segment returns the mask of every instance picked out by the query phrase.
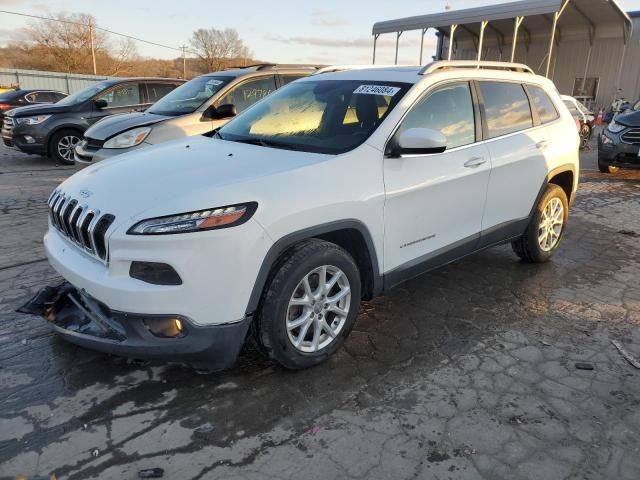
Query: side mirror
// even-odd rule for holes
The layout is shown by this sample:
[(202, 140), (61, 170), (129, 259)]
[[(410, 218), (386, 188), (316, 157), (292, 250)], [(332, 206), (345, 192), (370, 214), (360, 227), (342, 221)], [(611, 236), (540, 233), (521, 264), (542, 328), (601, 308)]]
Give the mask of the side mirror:
[(445, 151), (447, 146), (447, 140), (444, 134), (437, 130), (428, 128), (411, 128), (402, 132), (396, 139), (389, 153), (393, 156), (398, 156), (408, 154), (430, 154), (441, 153)]
[(233, 117), (237, 115), (237, 110), (234, 104), (224, 104), (217, 107), (210, 105), (204, 112), (203, 110), (202, 119), (205, 120), (216, 120), (228, 118)]
[(102, 109), (107, 107), (108, 106), (108, 102), (106, 100), (102, 99), (97, 99), (99, 100), (95, 100), (94, 104), (97, 109)]

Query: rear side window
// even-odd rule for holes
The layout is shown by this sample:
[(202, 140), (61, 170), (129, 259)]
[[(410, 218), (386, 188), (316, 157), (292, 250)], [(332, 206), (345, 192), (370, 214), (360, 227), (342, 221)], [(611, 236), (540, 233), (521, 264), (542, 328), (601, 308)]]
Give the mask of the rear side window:
[(291, 82), (307, 76), (308, 75), (300, 74), (289, 74), (285, 75), (280, 75), (281, 82), (283, 86)]
[(276, 88), (274, 75), (267, 77), (261, 77), (249, 80), (234, 87), (222, 98), (216, 102), (217, 105), (230, 104), (235, 105), (238, 114), (261, 99), (272, 93)]
[(418, 102), (407, 114), (400, 127), (400, 132), (412, 128), (430, 128), (440, 131), (447, 139), (447, 149), (470, 144), (475, 141), (475, 128), (473, 103), (468, 83), (458, 83), (444, 86), (431, 93), (426, 97)]
[(25, 98), (29, 103), (46, 103), (51, 101), (50, 97), (48, 92), (33, 92), (26, 95)]
[(560, 117), (552, 101), (543, 89), (537, 86), (531, 85), (527, 85), (527, 89), (530, 93), (533, 104), (541, 123), (547, 123), (555, 120)]
[(148, 103), (154, 103), (176, 88), (178, 86), (174, 84), (164, 83), (148, 83), (146, 85), (148, 96)]
[(526, 129), (533, 126), (533, 121), (531, 112), (529, 102), (522, 85), (516, 83), (496, 82), (479, 82), (480, 88), (484, 103), (484, 109), (488, 132), (488, 138), (493, 138)]

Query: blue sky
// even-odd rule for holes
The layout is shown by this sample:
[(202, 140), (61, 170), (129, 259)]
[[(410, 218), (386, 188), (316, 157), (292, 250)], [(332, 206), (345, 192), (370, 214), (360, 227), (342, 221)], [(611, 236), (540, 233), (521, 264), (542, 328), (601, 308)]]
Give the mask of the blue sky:
[[(372, 49), (371, 28), (375, 21), (444, 11), (446, 0), (402, 0), (398, 1), (326, 0), (319, 2), (306, 2), (290, 0), (274, 0), (270, 2), (249, 0), (236, 1), (170, 0), (137, 1), (133, 0), (51, 0), (47, 2), (16, 0), (0, 0), (0, 9), (45, 16), (52, 13), (63, 12), (89, 13), (96, 17), (98, 25), (115, 31), (169, 45), (179, 46), (187, 42), (193, 30), (200, 28), (235, 28), (253, 53), (254, 58), (285, 63), (370, 63)], [(399, 62), (404, 63), (417, 63), (419, 49), (419, 32), (407, 32), (402, 36)], [(27, 22), (21, 18), (0, 13), (0, 44), (5, 44)], [(391, 34), (381, 38), (377, 63), (392, 63), (394, 38)], [(506, 0), (449, 0), (453, 10), (505, 2)], [(141, 55), (168, 58), (174, 57), (176, 52), (138, 43), (138, 50)], [(618, 0), (625, 10), (640, 10), (640, 0)], [(434, 51), (435, 39), (430, 34), (425, 41), (425, 62)]]

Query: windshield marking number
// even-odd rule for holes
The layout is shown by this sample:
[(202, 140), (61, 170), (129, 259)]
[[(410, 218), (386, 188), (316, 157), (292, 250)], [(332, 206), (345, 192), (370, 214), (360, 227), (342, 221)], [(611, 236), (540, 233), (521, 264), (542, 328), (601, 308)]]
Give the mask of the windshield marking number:
[(366, 94), (373, 95), (390, 96), (394, 96), (401, 89), (398, 87), (387, 86), (381, 85), (361, 85), (353, 91), (354, 94)]

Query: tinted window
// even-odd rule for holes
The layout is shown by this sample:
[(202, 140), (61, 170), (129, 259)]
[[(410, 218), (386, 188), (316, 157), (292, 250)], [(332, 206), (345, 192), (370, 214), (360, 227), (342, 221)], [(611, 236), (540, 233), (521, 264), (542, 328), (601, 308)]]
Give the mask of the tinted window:
[(411, 109), (401, 124), (399, 131), (403, 131), (412, 128), (429, 128), (437, 130), (444, 134), (447, 139), (447, 148), (452, 148), (473, 143), (475, 139), (475, 129), (473, 103), (468, 83), (448, 85), (438, 89), (423, 99)]
[(304, 79), (277, 91), (249, 110), (232, 120), (219, 130), (218, 136), (225, 140), (257, 144), (262, 146), (321, 153), (336, 154), (348, 151), (363, 143), (386, 118), (411, 85), (403, 83), (350, 80), (312, 80)]
[(52, 102), (57, 102), (61, 100), (67, 96), (66, 94), (59, 92), (51, 92)]
[(527, 85), (527, 88), (531, 96), (532, 101), (541, 123), (547, 123), (557, 119), (559, 115), (552, 101), (543, 89), (537, 86), (531, 85)]
[(217, 101), (217, 105), (230, 104), (235, 105), (238, 112), (241, 112), (259, 100), (269, 95), (276, 89), (275, 82), (275, 77), (271, 76), (267, 77), (261, 77), (244, 82), (234, 87), (223, 97)]
[(283, 86), (293, 81), (306, 76), (307, 75), (301, 74), (293, 74), (289, 75), (280, 75), (281, 81)]
[(492, 138), (533, 127), (533, 122), (528, 99), (523, 89), (522, 85), (514, 83), (490, 82), (480, 82), (480, 89), (484, 101), (485, 113), (488, 130), (488, 137)]
[(174, 84), (164, 83), (147, 83), (146, 86), (148, 95), (148, 99), (147, 103), (154, 103), (176, 88), (178, 86)]
[(51, 102), (51, 99), (48, 92), (33, 92), (25, 96), (26, 100), (30, 103), (46, 103)]
[(116, 87), (97, 97), (97, 99), (101, 99), (106, 101), (108, 107), (120, 107), (138, 105), (141, 103), (140, 88), (138, 83), (128, 83)]

